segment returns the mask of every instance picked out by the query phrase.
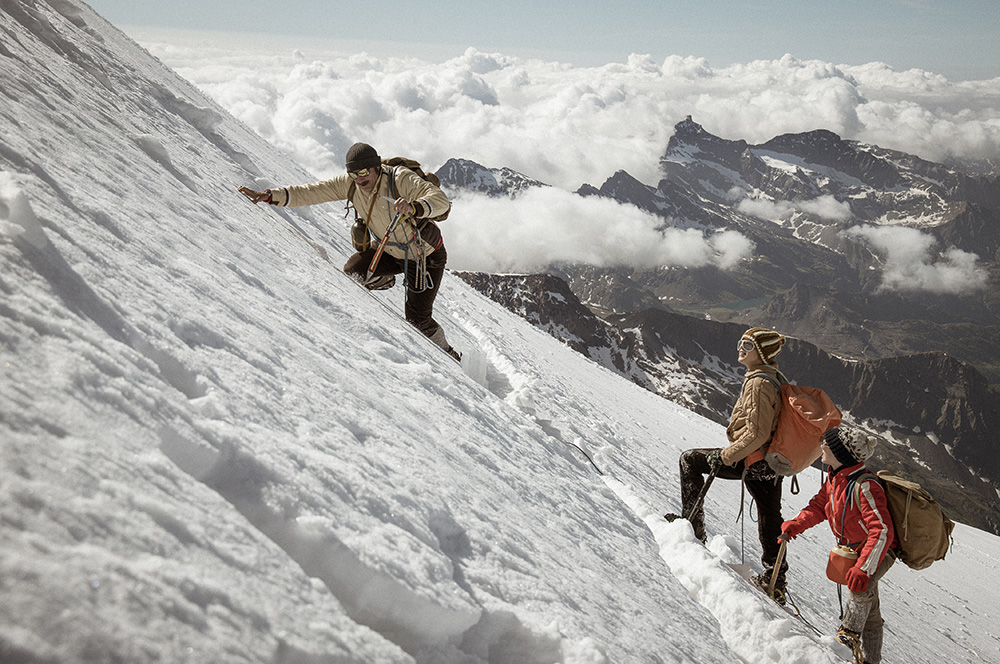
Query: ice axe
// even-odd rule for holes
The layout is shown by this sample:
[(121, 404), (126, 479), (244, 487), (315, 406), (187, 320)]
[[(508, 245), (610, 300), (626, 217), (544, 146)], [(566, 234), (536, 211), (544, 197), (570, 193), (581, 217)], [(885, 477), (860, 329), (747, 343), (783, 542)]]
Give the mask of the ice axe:
[(775, 590), (781, 565), (785, 556), (788, 540), (783, 532), (781, 539), (781, 544), (776, 559), (768, 587), (768, 596), (775, 600)]
[(690, 508), (684, 514), (680, 515), (669, 513), (664, 515), (667, 520), (672, 522), (678, 518), (684, 518), (690, 522), (695, 513), (700, 509), (711, 485), (721, 468), (721, 464), (710, 468), (710, 472), (706, 477), (702, 488), (696, 497)]
[[(372, 259), (369, 264), (365, 281), (365, 285), (371, 283), (374, 277), (375, 271), (384, 251), (390, 237), (393, 233), (398, 225), (401, 218), (410, 216), (397, 212), (386, 230), (384, 235), (379, 244)], [(386, 196), (379, 196), (390, 203), (394, 203), (396, 199)]]
[(691, 507), (684, 516), (689, 522), (694, 515), (702, 506), (708, 491), (710, 487), (717, 475), (721, 467), (721, 463), (712, 468), (706, 478), (703, 486)]
[(393, 218), (378, 246), (368, 267), (365, 284), (371, 283), (374, 277), (377, 266), (383, 254), (390, 237), (394, 231), (399, 222), (401, 216), (398, 212)]

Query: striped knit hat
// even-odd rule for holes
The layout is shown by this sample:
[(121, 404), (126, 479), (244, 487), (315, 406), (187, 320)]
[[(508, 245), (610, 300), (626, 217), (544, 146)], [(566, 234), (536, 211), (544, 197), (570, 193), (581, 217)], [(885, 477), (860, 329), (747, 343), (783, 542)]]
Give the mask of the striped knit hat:
[(768, 364), (774, 364), (776, 358), (785, 342), (784, 336), (773, 330), (765, 328), (753, 328), (748, 330), (742, 335), (741, 339), (747, 339), (752, 341), (762, 361)]
[(877, 440), (860, 432), (838, 428), (830, 428), (824, 434), (824, 441), (838, 461), (845, 466), (852, 466), (866, 461), (872, 456)]

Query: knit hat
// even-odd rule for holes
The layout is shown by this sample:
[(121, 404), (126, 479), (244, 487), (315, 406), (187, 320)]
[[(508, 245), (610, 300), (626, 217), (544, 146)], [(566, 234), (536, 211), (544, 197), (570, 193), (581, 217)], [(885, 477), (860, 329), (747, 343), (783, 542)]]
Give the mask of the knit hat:
[(872, 456), (877, 440), (871, 437), (856, 431), (837, 428), (830, 428), (824, 434), (824, 440), (836, 459), (844, 466), (852, 466), (866, 461)]
[(774, 364), (776, 358), (785, 342), (785, 337), (779, 333), (773, 330), (765, 328), (753, 328), (748, 330), (742, 335), (741, 339), (747, 339), (752, 341), (762, 361), (768, 364)]
[(346, 168), (348, 172), (354, 172), (366, 168), (378, 168), (381, 164), (381, 160), (376, 150), (370, 145), (363, 143), (356, 143), (347, 150), (345, 162)]

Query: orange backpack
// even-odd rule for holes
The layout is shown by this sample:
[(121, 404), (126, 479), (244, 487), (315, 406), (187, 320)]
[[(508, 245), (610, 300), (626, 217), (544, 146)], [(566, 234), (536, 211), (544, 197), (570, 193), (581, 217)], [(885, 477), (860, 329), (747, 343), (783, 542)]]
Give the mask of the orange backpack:
[(841, 412), (822, 389), (791, 384), (779, 373), (782, 383), (765, 373), (757, 374), (779, 387), (782, 402), (775, 431), (771, 441), (763, 450), (764, 458), (776, 473), (783, 476), (791, 476), (807, 468), (821, 456), (821, 446), (824, 432), (828, 429), (839, 426), (842, 416)]

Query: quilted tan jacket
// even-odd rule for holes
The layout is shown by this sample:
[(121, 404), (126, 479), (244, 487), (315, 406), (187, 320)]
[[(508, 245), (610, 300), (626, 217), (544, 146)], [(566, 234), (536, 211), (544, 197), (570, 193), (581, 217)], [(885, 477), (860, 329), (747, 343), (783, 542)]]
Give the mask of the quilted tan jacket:
[(776, 385), (760, 375), (765, 372), (778, 380), (778, 370), (776, 365), (764, 365), (748, 370), (744, 379), (740, 395), (733, 409), (727, 429), (727, 436), (730, 443), (722, 452), (722, 459), (725, 464), (732, 466), (759, 450), (770, 440), (775, 430), (781, 405), (780, 391)]

